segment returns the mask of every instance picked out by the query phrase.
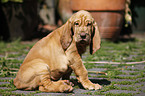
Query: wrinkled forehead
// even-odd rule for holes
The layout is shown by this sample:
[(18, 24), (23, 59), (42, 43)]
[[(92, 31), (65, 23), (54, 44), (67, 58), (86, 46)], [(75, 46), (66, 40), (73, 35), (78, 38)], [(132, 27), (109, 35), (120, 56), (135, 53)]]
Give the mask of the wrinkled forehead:
[(85, 11), (80, 11), (76, 13), (72, 16), (72, 18), (73, 20), (71, 21), (75, 22), (79, 21), (92, 22), (93, 20), (93, 19), (90, 13)]
[(92, 19), (89, 15), (83, 14), (81, 14), (77, 16), (79, 17), (74, 20), (75, 21), (79, 20), (82, 21), (90, 21), (91, 23)]

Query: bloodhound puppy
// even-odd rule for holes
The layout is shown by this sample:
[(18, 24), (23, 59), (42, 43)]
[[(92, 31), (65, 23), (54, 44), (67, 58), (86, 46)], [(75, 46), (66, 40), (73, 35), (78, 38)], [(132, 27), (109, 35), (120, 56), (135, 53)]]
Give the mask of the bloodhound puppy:
[[(88, 78), (88, 73), (82, 62), (81, 58), (81, 54), (85, 52), (87, 46), (89, 45), (90, 47), (90, 54), (92, 54), (97, 51), (100, 47), (100, 39), (99, 32), (97, 24), (92, 17), (89, 12), (82, 10), (71, 16), (70, 19), (61, 27), (55, 30), (47, 36), (42, 39), (35, 44), (29, 52), (20, 68), (15, 79), (14, 80), (14, 84), (17, 88), (18, 89), (29, 90), (33, 90), (39, 88), (40, 91), (47, 92), (70, 92), (74, 89), (69, 81), (69, 78), (71, 74), (73, 70), (76, 76), (76, 77), (85, 89), (94, 90), (100, 89), (102, 87), (98, 84), (93, 84)], [(63, 78), (60, 80), (58, 79)]]

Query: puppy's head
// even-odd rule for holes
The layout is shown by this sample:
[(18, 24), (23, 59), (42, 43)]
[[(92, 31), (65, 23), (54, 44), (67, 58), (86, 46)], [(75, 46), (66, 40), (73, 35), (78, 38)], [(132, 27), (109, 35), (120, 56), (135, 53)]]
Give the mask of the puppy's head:
[(91, 36), (93, 29), (92, 31), (93, 21), (94, 21), (91, 15), (86, 11), (80, 11), (77, 13), (70, 19), (73, 26), (72, 27), (74, 34), (74, 39), (76, 43), (82, 44), (86, 44), (86, 45), (90, 44), (91, 40)]
[(65, 33), (64, 35), (69, 35), (68, 39), (69, 38), (71, 38), (69, 41), (73, 40), (72, 39), (73, 38), (77, 44), (88, 45), (90, 45), (90, 53), (93, 54), (96, 50), (100, 48), (100, 39), (99, 32), (97, 24), (94, 20), (90, 13), (86, 11), (82, 10), (78, 12), (71, 16), (69, 20), (67, 21), (65, 25), (67, 25), (68, 31), (67, 29), (67, 34)]

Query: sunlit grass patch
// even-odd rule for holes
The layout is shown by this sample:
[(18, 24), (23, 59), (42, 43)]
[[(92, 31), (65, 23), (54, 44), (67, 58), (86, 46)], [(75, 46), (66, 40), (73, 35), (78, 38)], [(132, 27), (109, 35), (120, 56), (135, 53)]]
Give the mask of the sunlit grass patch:
[[(0, 50), (1, 48), (0, 53), (1, 54), (5, 55), (5, 53), (15, 52), (19, 52), (19, 54), (23, 54), (24, 51), (26, 54), (25, 50), (28, 49), (29, 50), (34, 44), (35, 43), (29, 44), (23, 44), (22, 45), (21, 40), (18, 39), (18, 40), (12, 42), (8, 42), (0, 41)], [(11, 53), (11, 55), (12, 55), (12, 54)], [(15, 57), (15, 56), (14, 55), (14, 57)]]
[(107, 41), (102, 41), (101, 47), (94, 55), (90, 55), (85, 59), (83, 60), (88, 61), (107, 61), (122, 62), (134, 62), (138, 61), (145, 60), (145, 53), (144, 55), (145, 51), (144, 47), (145, 45), (145, 40), (138, 40), (134, 41), (127, 42), (123, 43), (125, 42), (114, 43)]

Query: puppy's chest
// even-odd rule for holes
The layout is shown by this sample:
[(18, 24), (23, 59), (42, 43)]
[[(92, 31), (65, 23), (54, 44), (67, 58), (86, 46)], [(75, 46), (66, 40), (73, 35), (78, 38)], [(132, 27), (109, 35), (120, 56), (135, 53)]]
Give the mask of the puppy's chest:
[(50, 70), (51, 78), (51, 79), (56, 80), (60, 79), (63, 75), (64, 74), (68, 73), (70, 70), (70, 66), (69, 68), (70, 63), (67, 59), (66, 57), (64, 61), (64, 58), (60, 60), (63, 60), (60, 62), (58, 62), (53, 65), (52, 64), (53, 68), (52, 66)]
[(51, 79), (54, 80), (58, 80), (65, 74), (71, 71), (71, 68), (68, 66), (60, 66), (62, 67), (58, 67), (52, 70), (51, 71)]

